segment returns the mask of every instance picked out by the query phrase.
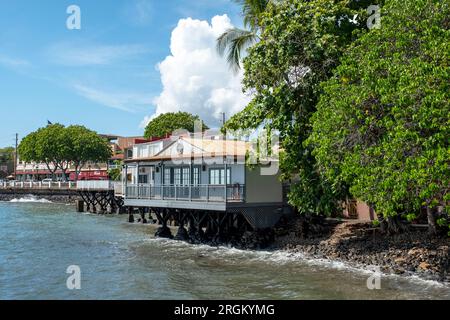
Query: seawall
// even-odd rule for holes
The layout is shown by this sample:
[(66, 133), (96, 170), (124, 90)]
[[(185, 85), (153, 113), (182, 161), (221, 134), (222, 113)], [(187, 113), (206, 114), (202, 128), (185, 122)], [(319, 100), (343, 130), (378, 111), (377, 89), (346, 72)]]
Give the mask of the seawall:
[(59, 203), (75, 203), (76, 200), (80, 200), (81, 198), (76, 190), (62, 190), (32, 189), (0, 189), (0, 201), (10, 201), (14, 199), (18, 199), (23, 198), (29, 196), (33, 196), (39, 199), (46, 199), (52, 202)]

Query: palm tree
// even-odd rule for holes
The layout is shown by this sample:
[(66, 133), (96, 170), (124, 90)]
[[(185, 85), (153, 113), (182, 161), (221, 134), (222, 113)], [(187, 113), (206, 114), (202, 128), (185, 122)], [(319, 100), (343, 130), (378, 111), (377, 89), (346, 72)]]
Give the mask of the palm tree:
[(227, 29), (217, 40), (217, 48), (218, 52), (222, 57), (226, 54), (228, 63), (230, 67), (234, 72), (238, 72), (240, 69), (241, 56), (243, 51), (254, 43), (259, 39), (259, 35), (262, 28), (261, 21), (261, 16), (265, 11), (268, 5), (271, 0), (232, 0), (242, 6), (242, 14), (244, 18), (244, 26), (249, 30), (245, 30), (237, 28)]

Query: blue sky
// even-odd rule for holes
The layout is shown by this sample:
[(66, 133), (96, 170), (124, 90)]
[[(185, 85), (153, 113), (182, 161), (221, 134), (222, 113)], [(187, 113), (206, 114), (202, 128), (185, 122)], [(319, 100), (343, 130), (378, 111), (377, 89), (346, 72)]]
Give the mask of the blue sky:
[[(151, 119), (158, 107), (158, 113), (183, 109), (181, 105), (186, 98), (186, 111), (197, 111), (201, 114), (203, 109), (196, 109), (195, 104), (226, 109), (229, 102), (238, 100), (234, 95), (239, 89), (234, 78), (229, 78), (227, 82), (206, 86), (205, 82), (211, 82), (212, 75), (205, 71), (220, 63), (212, 58), (211, 49), (205, 59), (211, 62), (200, 67), (190, 60), (193, 51), (201, 57), (207, 47), (212, 47), (211, 34), (228, 25), (227, 19), (221, 19), (214, 28), (209, 25), (213, 16), (226, 14), (233, 25), (240, 25), (239, 8), (230, 0), (171, 0), (167, 1), (147, 0), (42, 0), (38, 1), (22, 0), (0, 0), (0, 146), (11, 145), (16, 131), (21, 137), (51, 121), (66, 124), (81, 124), (102, 133), (112, 133), (122, 135), (139, 135), (143, 133), (142, 120)], [(74, 4), (81, 8), (81, 30), (70, 30), (66, 29), (67, 7)], [(177, 69), (179, 69), (183, 88), (178, 88)], [(171, 34), (178, 25), (178, 31), (171, 43)], [(207, 121), (214, 125), (217, 117), (213, 116)], [(193, 18), (184, 22), (180, 24), (180, 19)], [(184, 82), (189, 82), (189, 89), (185, 89)], [(226, 72), (221, 64), (219, 72)], [(212, 112), (205, 109), (205, 117)], [(194, 46), (203, 47), (199, 52)], [(164, 61), (162, 69), (157, 66)], [(242, 103), (232, 109), (241, 108)], [(198, 71), (194, 78), (190, 75)], [(209, 38), (205, 40), (205, 31)]]

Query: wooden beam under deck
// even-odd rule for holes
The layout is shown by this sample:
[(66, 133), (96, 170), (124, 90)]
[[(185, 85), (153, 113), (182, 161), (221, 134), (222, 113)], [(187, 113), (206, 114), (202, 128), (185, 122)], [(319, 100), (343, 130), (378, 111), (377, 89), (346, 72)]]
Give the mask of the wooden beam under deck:
[(159, 208), (182, 209), (198, 210), (213, 211), (220, 211), (225, 212), (227, 207), (226, 202), (197, 202), (174, 200), (155, 200), (133, 199), (125, 199), (125, 206), (130, 207), (155, 207)]

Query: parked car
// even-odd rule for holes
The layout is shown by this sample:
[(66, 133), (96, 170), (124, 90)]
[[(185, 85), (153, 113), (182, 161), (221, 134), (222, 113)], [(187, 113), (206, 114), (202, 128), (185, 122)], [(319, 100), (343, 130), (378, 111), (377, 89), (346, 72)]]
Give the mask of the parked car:
[(45, 183), (49, 183), (53, 182), (53, 180), (49, 178), (45, 179), (43, 179), (42, 182)]

